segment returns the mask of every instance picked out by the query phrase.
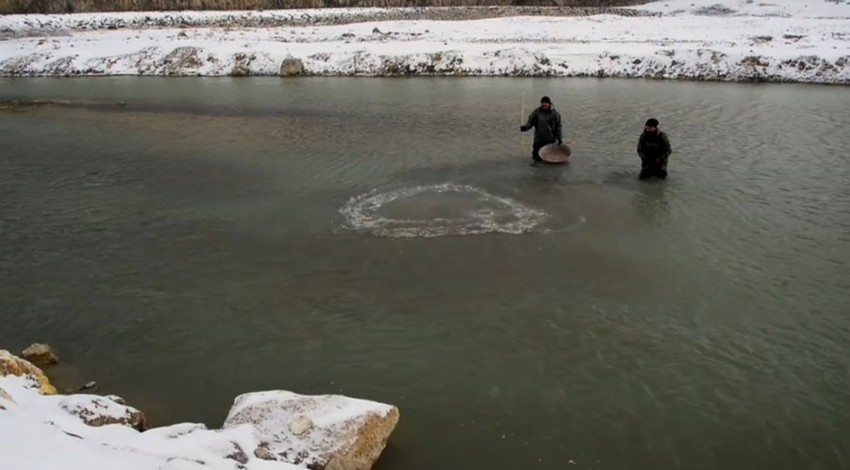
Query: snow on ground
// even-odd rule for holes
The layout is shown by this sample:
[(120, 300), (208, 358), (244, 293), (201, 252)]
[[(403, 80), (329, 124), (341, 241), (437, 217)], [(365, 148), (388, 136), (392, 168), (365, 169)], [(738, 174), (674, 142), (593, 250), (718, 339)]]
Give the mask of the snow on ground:
[(249, 393), (238, 396), (221, 430), (209, 430), (203, 424), (185, 423), (151, 429), (142, 411), (125, 405), (120, 397), (83, 394), (59, 395), (40, 369), (4, 350), (0, 352), (0, 469), (17, 470), (294, 470), (307, 468), (368, 469), (378, 459), (399, 419), (399, 409), (390, 405), (338, 395), (305, 396), (282, 390)]
[(328, 22), (350, 22), (345, 19), (372, 18), (380, 18), (390, 16), (394, 13), (412, 13), (417, 9), (409, 8), (362, 8), (358, 9), (328, 8), (326, 9), (302, 9), (267, 11), (204, 11), (182, 12), (134, 12), (112, 13), (85, 13), (64, 15), (54, 14), (9, 15), (0, 18), (0, 32), (21, 32), (37, 30), (93, 30), (100, 29), (187, 26), (215, 26), (235, 24), (271, 25), (293, 23), (298, 24)]
[[(5, 390), (12, 400), (0, 394), (0, 467), (5, 469), (72, 470), (108, 469), (113, 470), (192, 470), (235, 470), (239, 468), (250, 470), (304, 470), (299, 467), (282, 462), (261, 460), (250, 453), (258, 444), (253, 426), (245, 425), (216, 431), (207, 429), (204, 425), (187, 423), (149, 430), (143, 433), (121, 424), (114, 424), (97, 427), (87, 425), (76, 415), (68, 411), (64, 403), (72, 397), (77, 402), (101, 398), (87, 395), (63, 396), (45, 396), (38, 393), (36, 383), (28, 377), (0, 376), (0, 389)], [(237, 445), (244, 450), (242, 454), (237, 453)]]
[(669, 0), (653, 2), (636, 8), (647, 11), (669, 15), (715, 15), (738, 16), (820, 18), (839, 18), (848, 19), (850, 15), (850, 4), (845, 0), (821, 0), (817, 1), (795, 0)]
[(782, 81), (850, 84), (850, 1), (815, 0), (669, 0), (632, 8), (653, 13), (641, 16), (603, 15), (573, 17), (520, 16), (464, 21), (365, 21), (346, 24), (232, 28), (202, 26), (230, 15), (289, 15), (293, 18), (383, 14), (391, 10), (305, 10), (260, 13), (212, 12), (159, 13), (155, 15), (178, 15), (186, 23), (201, 26), (145, 28), (135, 26), (148, 14), (132, 13), (74, 15), (25, 15), (0, 17), (0, 28), (8, 38), (0, 41), (0, 76), (67, 75), (274, 75), (283, 74), (332, 75), (465, 75), (642, 77), (748, 81)]

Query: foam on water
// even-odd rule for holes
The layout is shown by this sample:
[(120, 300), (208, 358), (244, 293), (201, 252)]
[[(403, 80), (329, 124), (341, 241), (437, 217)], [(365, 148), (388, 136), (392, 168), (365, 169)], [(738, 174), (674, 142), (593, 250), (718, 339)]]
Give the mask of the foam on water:
[[(528, 233), (546, 219), (547, 214), (540, 210), (529, 207), (513, 199), (494, 195), (473, 186), (444, 183), (446, 184), (409, 187), (386, 192), (373, 191), (350, 199), (340, 212), (345, 218), (348, 226), (355, 231), (369, 233), (376, 236), (400, 238), (472, 235), (491, 233), (519, 234)], [(476, 204), (452, 217), (404, 218), (387, 217), (381, 214), (381, 209), (394, 202), (417, 198), (432, 198), (447, 193), (456, 193), (473, 199)], [(440, 205), (438, 201), (425, 200), (431, 205)]]

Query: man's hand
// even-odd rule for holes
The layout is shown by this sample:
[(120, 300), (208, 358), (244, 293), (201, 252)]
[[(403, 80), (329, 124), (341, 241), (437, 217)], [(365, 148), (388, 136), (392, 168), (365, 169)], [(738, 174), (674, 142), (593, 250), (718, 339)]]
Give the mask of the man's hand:
[(522, 125), (520, 128), (521, 132), (525, 132), (529, 130), (529, 127), (525, 125)]

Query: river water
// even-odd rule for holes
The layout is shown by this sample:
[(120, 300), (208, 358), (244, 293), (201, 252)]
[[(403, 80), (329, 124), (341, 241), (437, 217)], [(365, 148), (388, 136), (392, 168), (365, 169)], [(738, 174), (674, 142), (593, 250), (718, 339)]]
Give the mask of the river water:
[[(850, 467), (850, 146), (850, 89), (832, 87), (577, 79), (207, 79), (104, 78), (0, 80), (0, 99), (58, 99), (68, 104), (0, 111), (0, 346), (16, 351), (36, 340), (55, 345), (66, 363), (54, 372), (74, 384), (91, 379), (148, 412), (158, 425), (187, 419), (218, 427), (237, 393), (279, 388), (305, 393), (339, 393), (396, 404), (403, 417), (376, 469), (837, 469)], [(518, 132), (521, 116), (546, 93), (563, 115), (575, 156), (567, 166), (530, 166), (530, 135)], [(674, 148), (668, 181), (638, 182), (635, 143), (647, 117), (658, 117)]]

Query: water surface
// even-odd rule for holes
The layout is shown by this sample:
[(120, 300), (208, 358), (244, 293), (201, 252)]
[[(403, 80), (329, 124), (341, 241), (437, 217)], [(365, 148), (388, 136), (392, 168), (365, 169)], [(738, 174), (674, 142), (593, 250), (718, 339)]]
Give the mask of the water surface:
[[(17, 351), (34, 340), (53, 343), (66, 364), (55, 373), (69, 381), (98, 380), (102, 391), (118, 393), (162, 423), (185, 419), (219, 426), (236, 394), (280, 387), (303, 393), (342, 393), (396, 404), (403, 417), (377, 470), (457, 468), (506, 469), (833, 469), (848, 468), (850, 441), (850, 163), (850, 93), (846, 88), (562, 79), (111, 79), (0, 79), (0, 99), (64, 99), (78, 105), (0, 111), (0, 345)], [(523, 89), (529, 103), (549, 94), (564, 117), (575, 157), (567, 167), (530, 167), (530, 135), (518, 133)], [(667, 182), (637, 182), (636, 140), (647, 117), (658, 117), (675, 147)]]

